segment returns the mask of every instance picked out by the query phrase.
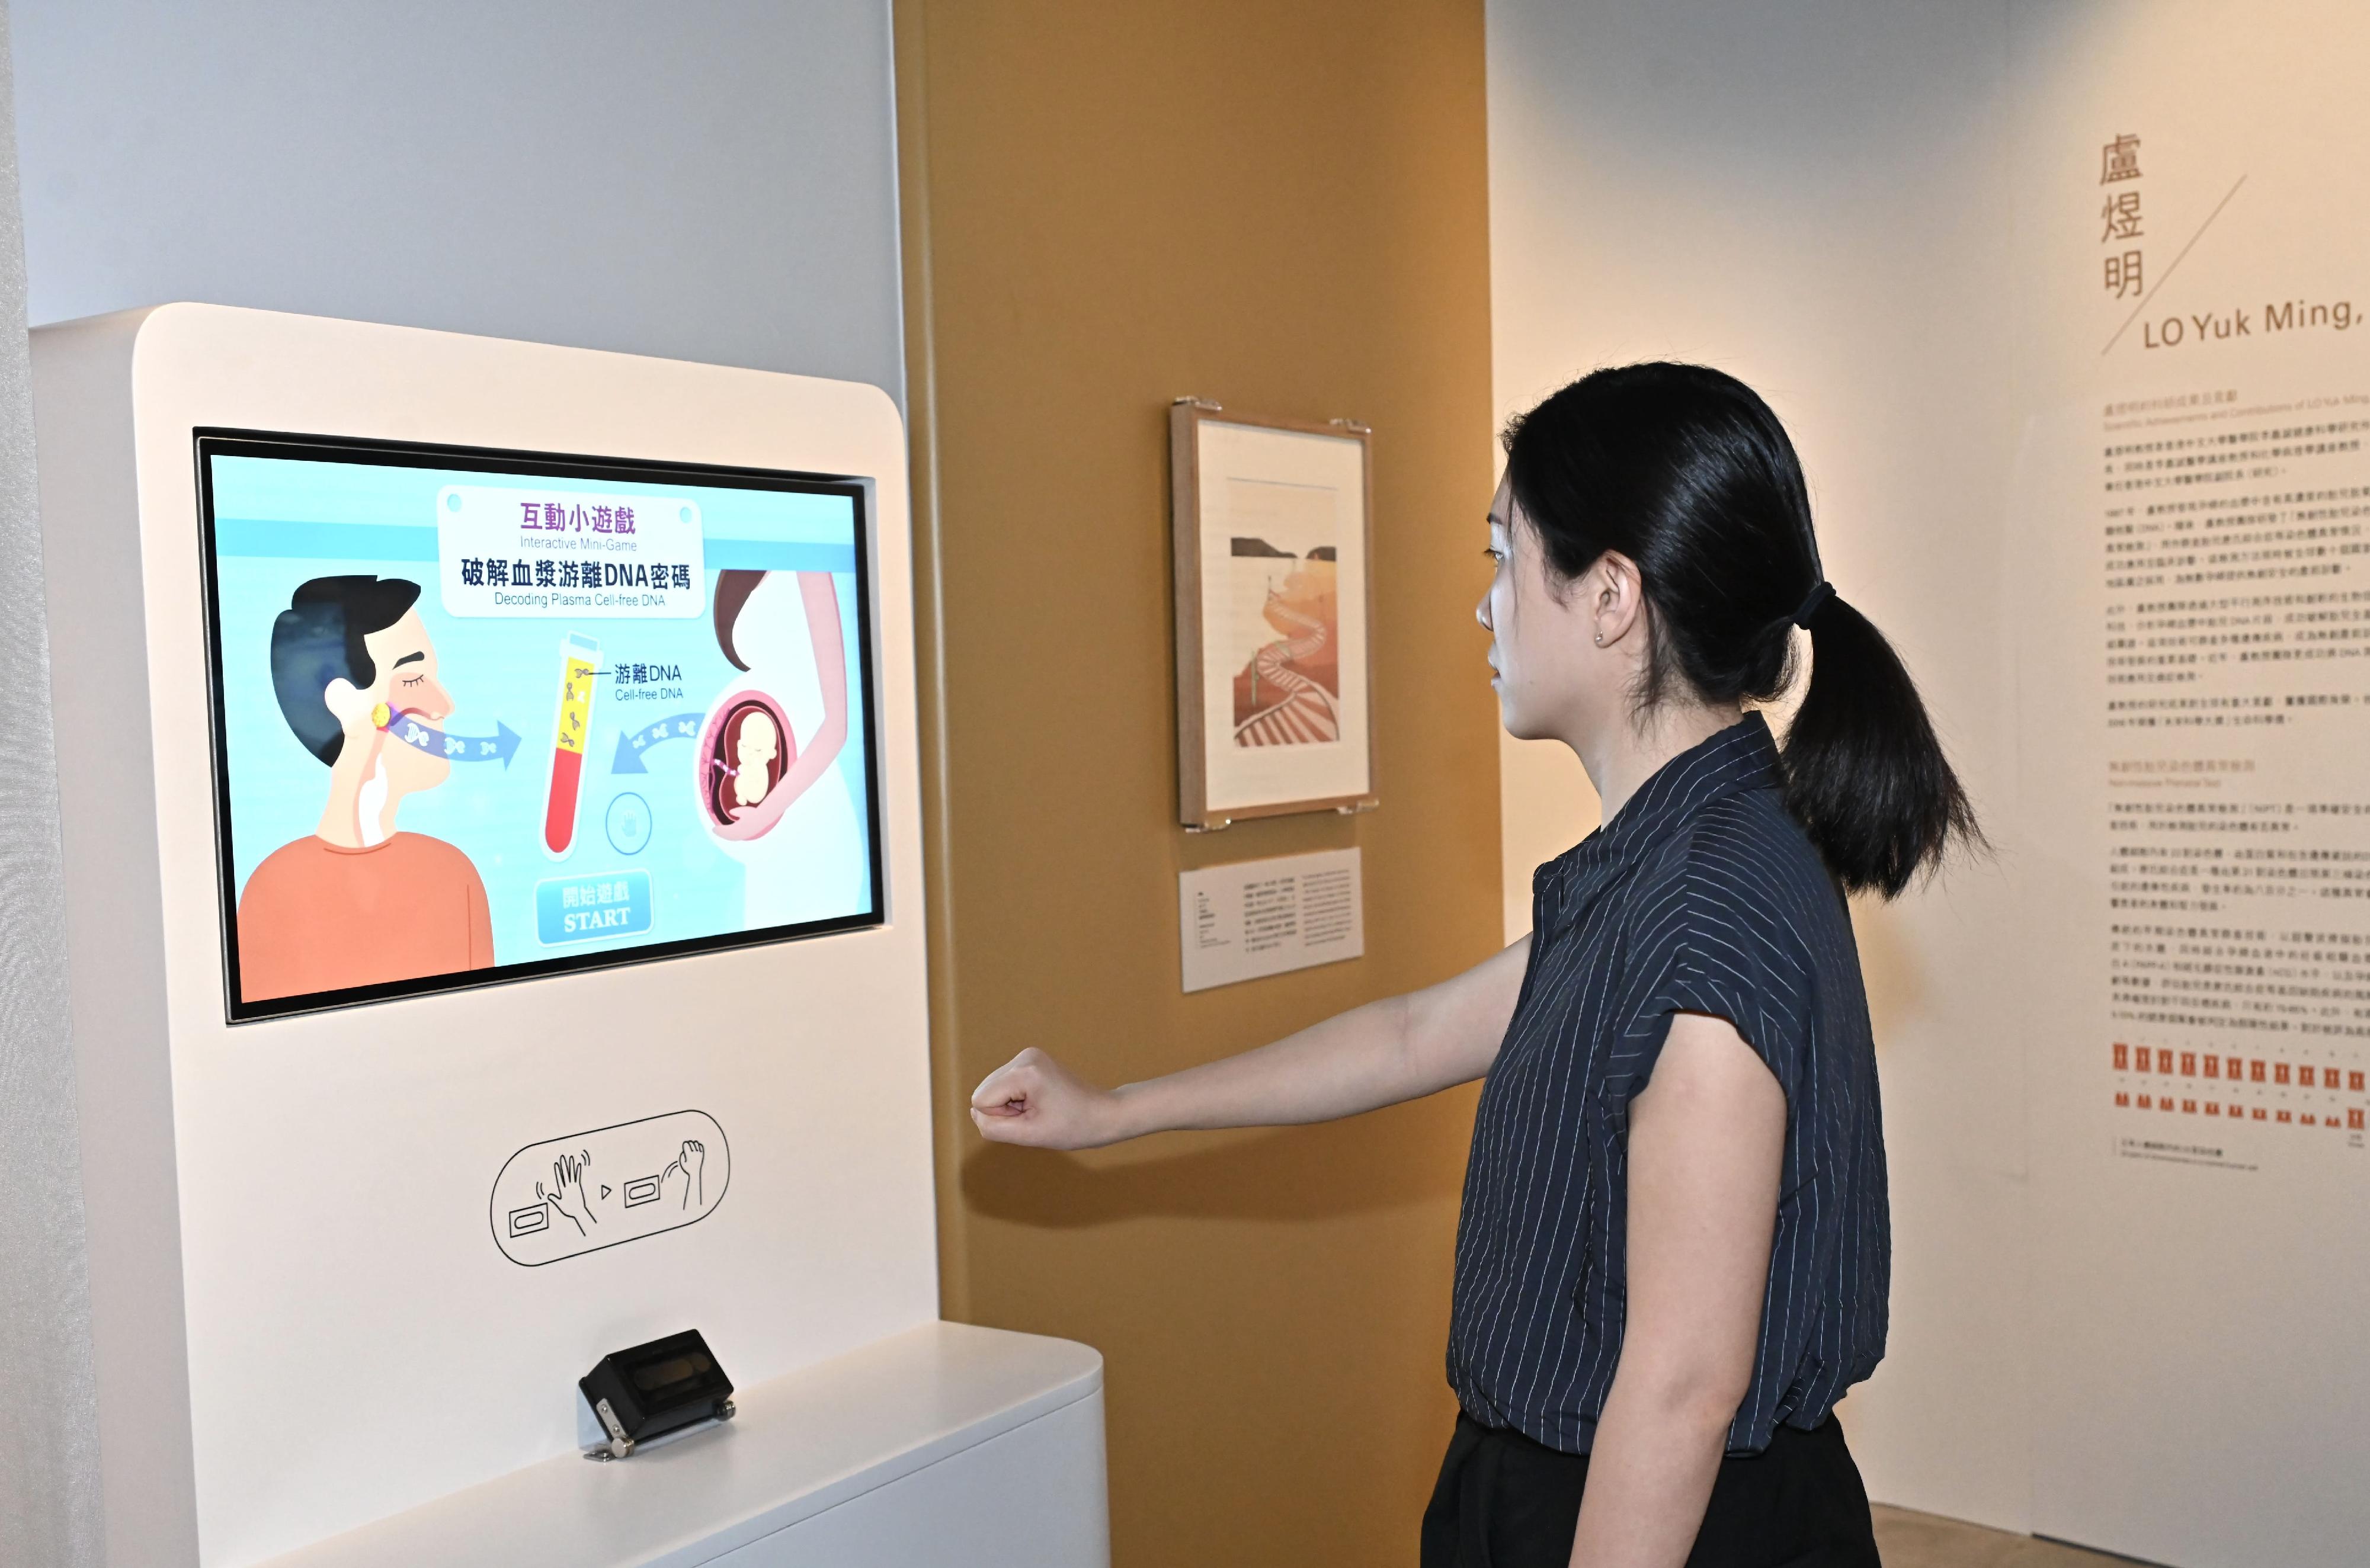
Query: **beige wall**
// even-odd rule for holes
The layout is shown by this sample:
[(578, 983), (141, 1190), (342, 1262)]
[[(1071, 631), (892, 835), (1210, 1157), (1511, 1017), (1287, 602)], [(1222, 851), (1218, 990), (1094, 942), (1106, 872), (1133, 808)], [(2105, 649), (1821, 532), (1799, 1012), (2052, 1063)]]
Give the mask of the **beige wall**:
[[(2026, 1127), (2022, 1046), (2003, 1008), (2002, 984), (2017, 967), (2012, 707), (2004, 671), (2007, 592), (2002, 528), (2017, 442), (2008, 149), (2014, 134), (2008, 0), (1835, 0), (1761, 9), (1701, 0), (1491, 0), (1490, 17), (1494, 375), (1499, 412), (1513, 412), (1592, 365), (1649, 358), (1697, 359), (1737, 373), (1766, 395), (1793, 433), (1807, 469), (1829, 577), (1901, 649), (2003, 854), (1889, 906), (1860, 900), (1856, 921), (1877, 1026), (1893, 1204), (1895, 1265), (1889, 1359), (1842, 1413), (1872, 1492), (1881, 1500), (2016, 1528), (2031, 1519)], [(1545, 746), (1511, 742), (1504, 772), (1508, 921), (1524, 930), (1529, 867), (1593, 823), (1595, 805), (1577, 767)]]
[[(1452, 1241), (1472, 1101), (1465, 1092), (1329, 1127), (1166, 1139), (1078, 1158), (983, 1147), (961, 1108), (972, 1083), (1025, 1045), (1042, 1045), (1101, 1082), (1145, 1077), (1251, 1046), (1356, 1002), (1444, 978), (1498, 945), (1500, 905), (1495, 718), (1471, 605), (1484, 584), (1480, 523), (1491, 481), (1482, 16), (1478, 4), (1395, 0), (1113, 6), (1092, 0), (1012, 0), (994, 6), (915, 0), (897, 8), (909, 347), (926, 665), (944, 1306), (950, 1317), (1084, 1339), (1108, 1356), (1114, 1549), (1124, 1565), (1413, 1562), (1414, 1528), (1454, 1413), (1442, 1377)], [(1166, 462), (1167, 405), (1185, 393), (1276, 415), (1361, 418), (1374, 427), (1378, 813), (1265, 820), (1196, 838), (1176, 827)], [(1187, 866), (1353, 844), (1364, 851), (1368, 955), (1362, 960), (1187, 997), (1179, 990), (1176, 874)]]

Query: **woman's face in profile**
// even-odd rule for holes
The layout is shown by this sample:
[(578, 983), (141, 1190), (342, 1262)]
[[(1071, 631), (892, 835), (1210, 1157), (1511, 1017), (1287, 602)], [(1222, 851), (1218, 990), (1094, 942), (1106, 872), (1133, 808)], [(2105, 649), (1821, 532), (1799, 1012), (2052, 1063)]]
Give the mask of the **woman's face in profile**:
[(1501, 481), (1489, 512), (1487, 551), (1493, 566), (1492, 579), (1477, 610), (1477, 620), (1492, 635), (1488, 656), (1503, 726), (1516, 738), (1537, 738), (1549, 733), (1545, 709), (1553, 705), (1541, 687), (1554, 666), (1536, 634), (1554, 629), (1556, 604), (1547, 588), (1538, 540), (1519, 520), (1508, 483)]
[(1595, 612), (1611, 592), (1598, 578), (1606, 563), (1620, 559), (1608, 555), (1581, 578), (1566, 580), (1552, 574), (1542, 542), (1502, 482), (1489, 513), (1487, 548), (1494, 567), (1490, 586), (1477, 608), (1477, 619), (1492, 635), (1489, 656), (1504, 728), (1518, 739), (1559, 738), (1573, 743), (1612, 716), (1628, 714), (1630, 669), (1611, 647), (1592, 646), (1593, 629), (1599, 624)]

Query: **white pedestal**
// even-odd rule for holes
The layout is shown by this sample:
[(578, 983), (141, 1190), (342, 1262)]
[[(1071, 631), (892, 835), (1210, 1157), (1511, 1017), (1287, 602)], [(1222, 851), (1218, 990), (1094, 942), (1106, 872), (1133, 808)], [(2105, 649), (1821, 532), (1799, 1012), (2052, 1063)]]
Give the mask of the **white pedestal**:
[(727, 1425), (609, 1464), (557, 1458), (270, 1561), (268, 1568), (512, 1568), (534, 1562), (581, 1568), (1108, 1568), (1101, 1356), (1072, 1342), (938, 1322), (735, 1393), (739, 1416)]
[[(921, 821), (903, 428), (877, 387), (236, 308), (177, 304), (38, 330), (33, 353), (63, 823), (107, 1558), (128, 1568), (250, 1568), (489, 1486), (509, 1496), (522, 1467), (558, 1458), (583, 1497), (533, 1510), (527, 1545), (410, 1554), (413, 1564), (645, 1562), (823, 1482), (783, 1483), (784, 1458), (707, 1500), (637, 1558), (558, 1545), (576, 1505), (659, 1495), (653, 1483), (755, 1448), (767, 1390), (937, 1318)], [(863, 484), (884, 925), (233, 1025), (217, 768), (214, 653), (249, 700), (268, 700), (270, 621), (247, 612), (217, 643), (194, 432), (213, 429), (839, 477)], [(558, 1139), (591, 1154), (599, 1135), (663, 1118), (723, 1155), (712, 1215), (561, 1259), (514, 1252), (495, 1226), (519, 1154)], [(601, 1353), (694, 1325), (749, 1391), (747, 1428), (599, 1475), (574, 1457), (573, 1383)], [(843, 1402), (793, 1424), (813, 1443), (877, 1429), (868, 1465), (931, 1440), (938, 1428), (867, 1426)], [(919, 1392), (864, 1394), (888, 1412)], [(291, 734), (277, 754), (313, 769)]]

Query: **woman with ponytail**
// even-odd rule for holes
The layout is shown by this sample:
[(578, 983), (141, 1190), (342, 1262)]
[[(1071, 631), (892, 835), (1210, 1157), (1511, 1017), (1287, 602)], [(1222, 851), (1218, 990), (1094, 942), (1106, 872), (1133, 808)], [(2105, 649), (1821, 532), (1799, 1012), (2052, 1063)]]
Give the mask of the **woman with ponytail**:
[[(1479, 611), (1508, 731), (1570, 745), (1600, 795), (1605, 825), (1536, 875), (1533, 933), (1459, 978), (1352, 1011), (1260, 1049), (1141, 1083), (1095, 1090), (1032, 1047), (990, 1076), (972, 1095), (973, 1122), (994, 1141), (1077, 1149), (1175, 1128), (1303, 1123), (1353, 1114), (1482, 1078), (1456, 1250), (1447, 1373), (1462, 1409), (1420, 1531), (1423, 1568), (1876, 1568), (1869, 1503), (1831, 1409), (1882, 1356), (1890, 1237), (1874, 1052), (1847, 895), (1895, 896), (1978, 830), (1907, 672), (1882, 635), (1824, 579), (1798, 457), (1768, 406), (1734, 378), (1697, 366), (1643, 364), (1593, 372), (1510, 425), (1505, 476), (1487, 521), (1495, 577)], [(1807, 632), (1809, 681), (1781, 751), (1758, 711), (1797, 678), (1796, 629)]]

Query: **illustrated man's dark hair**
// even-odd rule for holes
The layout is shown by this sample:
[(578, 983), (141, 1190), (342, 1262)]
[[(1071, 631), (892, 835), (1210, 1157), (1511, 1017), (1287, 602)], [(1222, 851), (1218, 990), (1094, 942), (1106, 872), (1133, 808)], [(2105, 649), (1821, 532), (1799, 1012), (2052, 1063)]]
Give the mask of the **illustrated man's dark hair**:
[(282, 711), (294, 736), (324, 764), (335, 764), (344, 738), (341, 724), (325, 704), (324, 691), (332, 681), (343, 679), (364, 690), (375, 682), (376, 669), (364, 642), (365, 635), (392, 627), (420, 598), (421, 586), (408, 580), (363, 575), (318, 578), (296, 589), (289, 609), (276, 618), (271, 634), (270, 662), (274, 690)]

